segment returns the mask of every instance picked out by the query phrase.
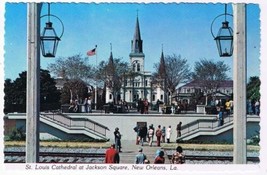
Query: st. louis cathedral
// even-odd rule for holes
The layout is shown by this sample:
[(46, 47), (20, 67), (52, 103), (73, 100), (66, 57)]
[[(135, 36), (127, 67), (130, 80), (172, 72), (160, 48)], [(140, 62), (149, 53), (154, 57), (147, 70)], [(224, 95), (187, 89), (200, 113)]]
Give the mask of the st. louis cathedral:
[[(134, 34), (133, 39), (131, 42), (131, 51), (129, 55), (131, 68), (135, 75), (133, 78), (129, 78), (125, 79), (120, 91), (120, 99), (129, 103), (132, 103), (137, 101), (140, 99), (145, 100), (143, 99), (147, 99), (149, 103), (154, 103), (154, 104), (158, 101), (156, 100), (164, 101), (164, 93), (162, 88), (156, 84), (152, 84), (152, 80), (151, 73), (150, 71), (145, 71), (145, 55), (143, 51), (143, 41), (141, 38), (138, 16), (137, 15), (135, 30)], [(114, 99), (112, 91), (112, 88), (106, 87), (106, 103), (113, 102)], [(113, 62), (112, 51), (111, 53), (109, 61), (109, 62)], [(164, 59), (163, 53), (162, 51), (161, 58), (162, 59)]]

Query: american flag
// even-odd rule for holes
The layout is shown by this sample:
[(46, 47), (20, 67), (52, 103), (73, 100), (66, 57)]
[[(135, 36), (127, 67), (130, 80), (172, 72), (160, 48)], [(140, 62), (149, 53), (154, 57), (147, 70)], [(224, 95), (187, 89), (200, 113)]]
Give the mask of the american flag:
[(96, 54), (96, 48), (93, 49), (88, 51), (87, 54), (88, 56), (92, 56)]

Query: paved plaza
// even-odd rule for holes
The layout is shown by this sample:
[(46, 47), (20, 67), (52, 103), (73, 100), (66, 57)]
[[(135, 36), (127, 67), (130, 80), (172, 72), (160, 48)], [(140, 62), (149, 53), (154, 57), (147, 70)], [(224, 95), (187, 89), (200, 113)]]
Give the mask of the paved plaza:
[[(153, 164), (156, 155), (156, 151), (159, 149), (161, 149), (161, 147), (158, 147), (157, 148), (155, 140), (153, 143), (153, 145), (151, 148), (146, 141), (144, 144), (144, 146), (138, 145), (136, 145), (135, 141), (131, 140), (122, 140), (122, 152), (120, 152), (120, 164), (134, 164), (135, 158), (135, 157), (138, 153), (138, 148), (142, 147), (143, 148), (143, 152), (147, 157), (151, 164), (152, 162)], [(167, 157), (167, 155), (165, 155), (165, 164), (168, 163), (166, 164), (170, 163)]]

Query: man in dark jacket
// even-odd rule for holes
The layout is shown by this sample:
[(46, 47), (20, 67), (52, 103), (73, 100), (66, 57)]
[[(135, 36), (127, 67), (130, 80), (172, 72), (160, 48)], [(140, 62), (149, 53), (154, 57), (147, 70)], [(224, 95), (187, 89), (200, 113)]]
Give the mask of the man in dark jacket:
[(146, 126), (142, 126), (139, 131), (139, 136), (141, 145), (143, 146), (143, 144), (147, 134), (147, 130)]

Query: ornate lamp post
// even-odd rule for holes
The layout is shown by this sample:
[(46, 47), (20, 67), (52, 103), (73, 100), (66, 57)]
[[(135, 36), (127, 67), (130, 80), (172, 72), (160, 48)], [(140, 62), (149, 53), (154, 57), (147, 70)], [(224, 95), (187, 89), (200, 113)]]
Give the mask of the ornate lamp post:
[[(46, 22), (46, 26), (44, 28), (41, 36), (40, 37), (41, 41), (40, 45), (41, 44), (42, 55), (45, 57), (55, 57), (57, 49), (58, 44), (64, 32), (64, 26), (62, 22), (57, 16), (53, 15), (50, 14), (50, 5), (48, 2), (48, 14), (42, 16), (41, 18), (47, 16), (48, 18), (48, 22)], [(53, 23), (50, 21), (50, 17), (52, 16), (59, 20), (62, 26), (62, 32), (60, 36), (58, 37), (53, 27)]]
[[(49, 21), (44, 31), (42, 36), (40, 36), (40, 19), (43, 17), (40, 17), (40, 12), (42, 7), (42, 3), (36, 3), (32, 2), (27, 4), (27, 68), (28, 66), (27, 75), (27, 105), (26, 112), (27, 110), (26, 123), (26, 154), (25, 163), (34, 163), (39, 162), (39, 125), (40, 123), (39, 119), (40, 115), (40, 44), (42, 49), (44, 57), (54, 57), (56, 52), (57, 45), (60, 37), (56, 36), (53, 28), (52, 27), (52, 23)], [(52, 41), (52, 49), (54, 50), (47, 49), (47, 47)], [(50, 13), (44, 16), (51, 17)], [(62, 27), (63, 25), (61, 21)]]
[[(216, 42), (218, 50), (220, 57), (228, 57), (232, 56), (233, 52), (233, 31), (231, 27), (229, 27), (229, 23), (226, 18), (228, 16), (232, 16), (232, 15), (227, 13), (227, 4), (225, 4), (225, 13), (217, 16), (213, 21), (211, 25), (211, 33), (213, 37)], [(225, 18), (224, 22), (222, 22), (222, 26), (219, 30), (216, 37), (214, 35), (212, 30), (213, 24), (216, 20), (218, 18), (222, 16), (226, 17)]]
[[(219, 53), (221, 57), (227, 57), (233, 55), (233, 76), (234, 80), (233, 85), (234, 91), (234, 103), (233, 126), (233, 141), (234, 145), (233, 156), (233, 162), (236, 164), (246, 164), (247, 160), (246, 129), (246, 93), (246, 89), (247, 53), (246, 24), (247, 26), (246, 17), (246, 3), (239, 3), (233, 4), (234, 20), (234, 36), (235, 40), (233, 42), (233, 31), (228, 25), (228, 21), (226, 21), (226, 16), (228, 15), (233, 16), (226, 13), (226, 5), (225, 8), (225, 13), (216, 17), (213, 21), (211, 27), (211, 32), (213, 36), (216, 41), (218, 47)], [(212, 26), (214, 22), (218, 17), (223, 15), (225, 16), (225, 20), (221, 29), (219, 31), (217, 37), (214, 37), (212, 30)], [(234, 53), (233, 51), (233, 47), (235, 48)]]

